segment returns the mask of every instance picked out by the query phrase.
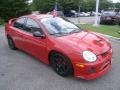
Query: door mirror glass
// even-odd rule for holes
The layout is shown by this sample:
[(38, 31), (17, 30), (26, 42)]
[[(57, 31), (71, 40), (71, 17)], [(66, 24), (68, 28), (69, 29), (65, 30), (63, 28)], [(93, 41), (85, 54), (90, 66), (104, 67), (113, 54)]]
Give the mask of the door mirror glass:
[(45, 38), (45, 35), (43, 34), (39, 31), (34, 31), (33, 34), (34, 37), (38, 37)]

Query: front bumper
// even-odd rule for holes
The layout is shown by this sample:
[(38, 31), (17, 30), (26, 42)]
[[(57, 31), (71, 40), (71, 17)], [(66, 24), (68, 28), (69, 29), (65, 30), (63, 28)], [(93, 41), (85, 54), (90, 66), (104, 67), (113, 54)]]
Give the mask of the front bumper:
[(75, 62), (74, 65), (74, 76), (78, 78), (81, 78), (86, 80), (90, 80), (98, 78), (106, 74), (111, 68), (112, 67), (111, 62), (112, 53), (112, 49), (110, 50), (109, 50), (105, 56), (98, 56), (98, 60), (96, 62), (92, 63), (79, 63), (79, 65), (80, 66), (76, 66), (78, 63), (76, 64)]
[(100, 77), (104, 75), (111, 69), (112, 65), (111, 64), (107, 66), (104, 70), (90, 74), (80, 75), (75, 76), (75, 77), (80, 78), (87, 80), (92, 80)]

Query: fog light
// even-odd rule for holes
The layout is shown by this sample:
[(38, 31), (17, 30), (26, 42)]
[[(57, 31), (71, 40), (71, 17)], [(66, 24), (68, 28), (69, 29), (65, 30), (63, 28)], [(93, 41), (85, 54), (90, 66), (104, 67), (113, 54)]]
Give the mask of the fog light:
[(77, 62), (76, 66), (82, 68), (86, 67), (85, 66), (85, 65), (78, 63)]
[(95, 68), (93, 67), (89, 69), (89, 73), (94, 73), (95, 72)]

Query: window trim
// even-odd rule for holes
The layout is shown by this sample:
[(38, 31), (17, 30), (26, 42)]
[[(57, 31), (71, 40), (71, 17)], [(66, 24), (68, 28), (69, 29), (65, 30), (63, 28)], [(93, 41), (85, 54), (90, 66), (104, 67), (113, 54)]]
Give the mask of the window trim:
[[(16, 19), (12, 26), (15, 28), (19, 29), (23, 31), (25, 31), (24, 28), (24, 24), (25, 26), (26, 20), (28, 18), (24, 17), (20, 17)], [(18, 28), (14, 26), (14, 25), (18, 19), (22, 19), (20, 18), (25, 18), (23, 25), (23, 29)]]
[[(29, 19), (31, 19), (36, 22), (39, 27), (44, 35), (46, 36), (46, 35), (39, 24), (36, 20), (30, 17), (26, 17), (26, 19), (24, 25), (25, 27), (27, 23), (28, 18)], [(32, 34), (32, 32), (29, 32), (25, 30), (22, 31), (29, 33), (30, 34)]]

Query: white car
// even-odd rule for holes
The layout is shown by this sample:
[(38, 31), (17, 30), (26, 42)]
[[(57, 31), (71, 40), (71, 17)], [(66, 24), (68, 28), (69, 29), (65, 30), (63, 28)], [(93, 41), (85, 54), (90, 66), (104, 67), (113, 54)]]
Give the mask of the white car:
[[(96, 14), (96, 12), (92, 12), (92, 14), (90, 15), (95, 16)], [(98, 12), (98, 16), (101, 16), (101, 13)]]
[(70, 12), (74, 14), (74, 18), (75, 17), (78, 15), (77, 11), (73, 10), (70, 10)]
[(90, 16), (90, 13), (81, 12), (79, 15), (79, 16), (86, 17)]

